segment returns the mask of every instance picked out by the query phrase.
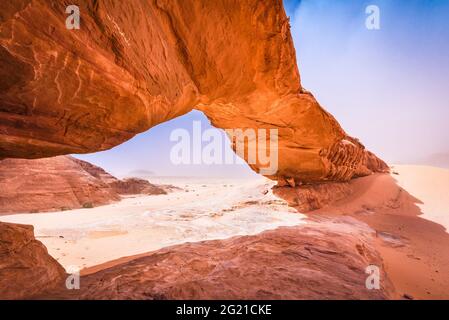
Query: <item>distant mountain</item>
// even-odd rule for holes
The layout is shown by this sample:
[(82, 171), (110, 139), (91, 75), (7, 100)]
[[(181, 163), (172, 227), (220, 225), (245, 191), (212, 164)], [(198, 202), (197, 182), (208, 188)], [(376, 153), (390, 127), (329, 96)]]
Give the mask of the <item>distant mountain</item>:
[(139, 170), (134, 170), (129, 172), (127, 175), (127, 176), (132, 177), (138, 177), (143, 178), (153, 176), (156, 174), (152, 171), (141, 169), (137, 169)]

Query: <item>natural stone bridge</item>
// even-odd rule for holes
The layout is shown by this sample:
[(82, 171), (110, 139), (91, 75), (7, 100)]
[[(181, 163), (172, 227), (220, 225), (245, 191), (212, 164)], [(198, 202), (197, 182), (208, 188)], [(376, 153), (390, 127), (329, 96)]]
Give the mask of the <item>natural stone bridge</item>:
[[(279, 170), (273, 178), (298, 182), (344, 181), (388, 168), (384, 162), (366, 150), (358, 140), (347, 135), (332, 115), (325, 111), (310, 93), (302, 89), (288, 20), (280, 0), (218, 0), (210, 1), (184, 0), (76, 1), (81, 13), (81, 30), (68, 30), (65, 24), (67, 3), (63, 1), (33, 0), (0, 1), (0, 157), (36, 158), (73, 153), (90, 153), (111, 148), (156, 125), (196, 109), (203, 111), (216, 128), (277, 128), (279, 133)], [(250, 166), (257, 169), (257, 163)]]

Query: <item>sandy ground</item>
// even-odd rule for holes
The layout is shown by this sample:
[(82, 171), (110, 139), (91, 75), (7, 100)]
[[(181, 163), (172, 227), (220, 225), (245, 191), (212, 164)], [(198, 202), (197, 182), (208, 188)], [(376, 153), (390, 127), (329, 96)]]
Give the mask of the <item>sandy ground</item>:
[[(379, 226), (397, 236), (404, 244), (397, 246), (385, 245), (384, 240), (378, 248), (386, 264), (387, 272), (392, 279), (400, 297), (406, 294), (416, 299), (449, 299), (449, 170), (439, 168), (423, 166), (395, 166), (392, 170), (398, 174), (392, 174), (399, 186), (408, 193), (401, 205), (400, 213), (389, 215), (384, 221), (370, 224), (374, 226)], [(411, 198), (414, 203), (407, 202), (406, 198)]]
[(301, 224), (305, 216), (298, 213), (272, 194), (271, 189), (273, 182), (262, 177), (250, 180), (237, 179), (231, 180), (225, 179), (217, 180), (197, 178), (160, 179), (154, 178), (152, 182), (173, 184), (184, 189), (167, 195), (128, 197), (118, 203), (94, 208), (49, 213), (9, 215), (0, 217), (0, 221), (34, 225), (36, 238), (43, 242), (50, 254), (54, 257), (69, 271), (87, 268), (120, 258), (144, 253), (172, 245), (188, 242), (217, 239), (223, 239), (239, 235), (250, 235), (281, 226), (291, 226)]
[(283, 226), (292, 226), (306, 223), (321, 215), (350, 216), (369, 225), (377, 234), (377, 249), (383, 258), (385, 271), (396, 289), (395, 298), (434, 299), (449, 299), (449, 170), (431, 167), (398, 165), (393, 167), (391, 174), (380, 174), (353, 180), (354, 194), (328, 207), (303, 215), (288, 207), (286, 203), (273, 195), (271, 189), (274, 183), (264, 178), (250, 180), (182, 179), (156, 179), (151, 182), (173, 184), (185, 189), (167, 195), (126, 198), (119, 203), (95, 208), (52, 213), (12, 215), (0, 217), (1, 221), (35, 225), (36, 237), (46, 245), (50, 253), (67, 269), (72, 270), (72, 266), (86, 268), (81, 272), (85, 274), (115, 265), (114, 261), (123, 262), (139, 255), (171, 245), (204, 240), (223, 239), (239, 235), (248, 235)]
[(438, 168), (422, 166), (401, 166), (393, 166), (391, 175), (377, 175), (357, 179), (352, 182), (355, 190), (353, 195), (327, 208), (320, 209), (316, 214), (325, 214), (350, 215), (366, 223), (377, 232), (378, 236), (377, 248), (383, 258), (386, 271), (397, 291), (396, 299), (405, 297), (417, 299), (449, 299), (449, 170)]
[(398, 184), (414, 197), (419, 200), (416, 205), (420, 208), (422, 213), (421, 218), (423, 218), (437, 223), (449, 230), (449, 170), (435, 167), (423, 166), (402, 165), (400, 166), (393, 166), (393, 172), (400, 173), (397, 175), (393, 174), (393, 177), (397, 180)]

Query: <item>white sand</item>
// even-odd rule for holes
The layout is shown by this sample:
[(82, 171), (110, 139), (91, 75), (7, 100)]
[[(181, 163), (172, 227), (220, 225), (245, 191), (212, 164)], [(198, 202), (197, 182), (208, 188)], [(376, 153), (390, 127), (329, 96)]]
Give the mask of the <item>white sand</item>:
[(50, 254), (54, 257), (67, 269), (91, 267), (105, 262), (127, 256), (144, 253), (175, 244), (205, 240), (229, 238), (233, 236), (254, 234), (281, 226), (291, 226), (303, 223), (304, 217), (272, 194), (271, 188), (274, 183), (264, 178), (249, 180), (186, 179), (188, 178), (158, 182), (168, 182), (189, 191), (177, 191), (167, 195), (128, 197), (118, 203), (94, 208), (48, 213), (1, 216), (0, 221), (34, 225), (36, 238), (43, 242)]
[[(176, 179), (152, 179), (152, 182), (174, 184), (188, 191), (177, 191), (166, 195), (129, 197), (115, 204), (94, 208), (50, 213), (1, 216), (0, 221), (34, 225), (36, 237), (43, 242), (50, 252), (66, 269), (91, 267), (116, 259), (148, 252), (172, 245), (196, 241), (229, 238), (233, 236), (254, 234), (281, 226), (291, 226), (304, 223), (305, 216), (288, 207), (286, 203), (273, 195), (271, 189), (273, 182), (261, 177), (253, 180), (234, 179), (230, 180), (180, 178)], [(420, 217), (437, 223), (449, 230), (449, 170), (423, 166), (413, 166), (397, 165), (391, 170), (400, 173), (391, 175), (402, 188), (422, 202), (417, 204), (423, 213)], [(378, 179), (381, 183), (379, 191), (375, 185), (371, 185), (368, 197), (376, 204), (376, 195), (388, 192), (389, 188), (382, 183), (383, 179)]]
[(445, 227), (447, 232), (449, 232), (449, 170), (441, 168), (427, 166), (407, 165), (394, 165), (391, 170), (400, 174), (398, 175), (392, 175), (399, 185), (409, 193), (421, 202), (416, 203), (423, 213), (420, 217), (437, 223)]

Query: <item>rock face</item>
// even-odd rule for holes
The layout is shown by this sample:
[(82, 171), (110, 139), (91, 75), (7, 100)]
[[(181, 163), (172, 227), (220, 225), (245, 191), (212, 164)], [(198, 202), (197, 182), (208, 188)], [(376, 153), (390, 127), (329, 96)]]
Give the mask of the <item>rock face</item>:
[(316, 185), (286, 186), (275, 186), (273, 189), (273, 193), (279, 197), (287, 201), (289, 205), (301, 212), (305, 213), (322, 208), (329, 204), (331, 204), (348, 196), (354, 191), (352, 186), (347, 182), (337, 182), (335, 183), (325, 183)]
[(145, 180), (133, 178), (120, 180), (111, 175), (101, 168), (84, 161), (68, 156), (58, 156), (50, 158), (28, 160), (24, 159), (5, 159), (0, 161), (0, 209), (0, 214), (10, 213), (27, 212), (57, 211), (102, 205), (117, 201), (121, 199), (120, 195), (139, 194), (157, 195), (164, 194), (171, 190), (170, 186), (156, 186)]
[[(81, 30), (68, 30), (65, 26), (65, 2), (41, 0), (21, 0), (0, 2), (0, 157), (37, 158), (72, 153), (85, 153), (108, 149), (158, 124), (196, 109), (202, 110), (216, 127), (228, 129), (278, 129), (279, 161), (277, 173), (268, 175), (272, 178), (292, 178), (299, 182), (345, 181), (355, 177), (386, 169), (386, 164), (367, 151), (359, 141), (347, 135), (334, 118), (321, 107), (311, 94), (302, 88), (289, 25), (281, 0), (201, 1), (195, 0), (173, 1), (165, 0), (99, 1), (77, 0), (81, 15)], [(264, 166), (259, 161), (250, 166), (256, 170)]]
[(95, 178), (96, 178), (107, 184), (115, 183), (118, 179), (107, 172), (102, 168), (94, 165), (86, 161), (81, 160), (73, 157), (68, 157), (69, 159), (70, 160), (78, 165), (86, 172)]
[(50, 158), (29, 160), (23, 159), (7, 159), (0, 161), (0, 187), (2, 191), (0, 195), (0, 213), (56, 211), (86, 207), (97, 206), (117, 201), (121, 198), (116, 191), (106, 183), (83, 169), (78, 160), (68, 156), (58, 156)]
[(230, 239), (183, 244), (162, 249), (144, 256), (83, 277), (81, 290), (72, 293), (64, 289), (48, 293), (43, 297), (48, 298), (93, 299), (384, 299), (389, 297), (391, 288), (387, 277), (382, 273), (381, 290), (368, 290), (365, 285), (367, 275), (364, 270), (371, 264), (382, 266), (382, 261), (373, 247), (374, 231), (353, 219), (342, 219), (338, 220), (327, 220), (299, 227), (281, 228), (251, 236), (241, 236)]
[(147, 180), (136, 178), (127, 178), (122, 180), (118, 180), (111, 182), (110, 186), (120, 194), (126, 195), (139, 194), (149, 194), (154, 195), (167, 194), (164, 188), (151, 184)]
[(23, 299), (40, 293), (57, 284), (60, 284), (65, 281), (65, 272), (61, 265), (49, 255), (45, 246), (34, 238), (32, 226), (12, 224), (8, 223), (0, 223), (0, 299)]
[(123, 180), (118, 179), (107, 172), (105, 170), (86, 161), (70, 157), (72, 161), (77, 163), (87, 172), (91, 175), (105, 183), (109, 187), (113, 189), (117, 194), (124, 195), (134, 195), (138, 194), (155, 195), (167, 194), (168, 191), (172, 191), (179, 188), (169, 185), (156, 185), (152, 184), (147, 180), (139, 178), (132, 177), (121, 179)]

